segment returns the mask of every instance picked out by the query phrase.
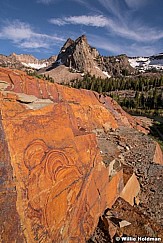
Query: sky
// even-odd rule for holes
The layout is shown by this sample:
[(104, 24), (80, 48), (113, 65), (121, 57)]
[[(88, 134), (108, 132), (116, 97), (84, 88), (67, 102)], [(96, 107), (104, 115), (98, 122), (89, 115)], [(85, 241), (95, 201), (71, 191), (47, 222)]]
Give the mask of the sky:
[(163, 0), (0, 0), (0, 54), (8, 55), (14, 52), (18, 54), (24, 53), (31, 54), (40, 59), (49, 57), (57, 54), (67, 38), (75, 39), (84, 34), (86, 35), (90, 45), (97, 48), (101, 55), (109, 56), (121, 54), (126, 54), (129, 56), (147, 56), (163, 52)]

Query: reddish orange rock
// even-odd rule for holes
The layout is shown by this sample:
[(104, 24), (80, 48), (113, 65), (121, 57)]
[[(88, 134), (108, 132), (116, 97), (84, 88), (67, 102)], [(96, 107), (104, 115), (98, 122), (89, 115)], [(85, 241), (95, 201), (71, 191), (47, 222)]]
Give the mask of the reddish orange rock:
[[(101, 103), (96, 94), (90, 91), (73, 89), (55, 84), (50, 84), (45, 81), (32, 78), (20, 71), (12, 71), (8, 69), (0, 68), (0, 84), (2, 83), (0, 97), (1, 122), (0, 131), (1, 145), (0, 160), (1, 166), (2, 190), (0, 202), (1, 210), (0, 216), (1, 228), (1, 236), (2, 242), (27, 242), (31, 243), (38, 242), (50, 243), (71, 242), (86, 242), (94, 231), (100, 217), (106, 208), (111, 207), (122, 191), (124, 187), (123, 176), (123, 170), (121, 169), (110, 178), (109, 168), (104, 165), (96, 140), (96, 136), (92, 131), (96, 129), (115, 129), (121, 124), (130, 125), (135, 124), (131, 117), (125, 117), (125, 113), (120, 110), (119, 105), (114, 111), (114, 105), (112, 100), (108, 98), (105, 104)], [(7, 192), (11, 190), (11, 197)]]
[(156, 141), (155, 145), (156, 144), (155, 152), (153, 160), (156, 164), (160, 164), (163, 165), (163, 154), (161, 149), (158, 143)]

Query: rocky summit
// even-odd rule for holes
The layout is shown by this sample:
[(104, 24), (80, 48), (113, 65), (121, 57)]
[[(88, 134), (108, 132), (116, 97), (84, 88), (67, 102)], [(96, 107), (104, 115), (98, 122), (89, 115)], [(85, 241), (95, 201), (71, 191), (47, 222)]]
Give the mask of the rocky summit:
[[(9, 243), (13, 242), (30, 243), (58, 243), (65, 242), (69, 243), (102, 242), (115, 242), (115, 237), (126, 236), (138, 236), (163, 237), (162, 190), (163, 155), (159, 145), (148, 136), (148, 130), (144, 127), (140, 120), (129, 115), (110, 97), (105, 97), (95, 92), (84, 90), (78, 90), (55, 84), (29, 76), (22, 71), (0, 68), (0, 176), (0, 209), (0, 230), (1, 242)], [(57, 61), (62, 61), (81, 70), (87, 63), (81, 61), (81, 66), (77, 66), (75, 54), (67, 59), (64, 53), (71, 51), (71, 46), (76, 45), (73, 41), (69, 40), (59, 55)], [(79, 46), (86, 41), (83, 37), (77, 41)], [(80, 50), (76, 48), (76, 55)], [(92, 64), (90, 60), (90, 69)]]
[(47, 67), (39, 70), (39, 73), (51, 76), (57, 82), (68, 82), (74, 79), (81, 79), (84, 74), (88, 73), (93, 76), (99, 77), (104, 79), (113, 76), (117, 76), (121, 75), (125, 72), (128, 74), (132, 74), (136, 72), (134, 68), (130, 64), (127, 55), (121, 55), (114, 57), (104, 57), (100, 55), (96, 48), (92, 47), (88, 44), (87, 37), (83, 35), (79, 37), (74, 41), (69, 37), (61, 49), (57, 57), (56, 61)]
[(93, 48), (88, 44), (87, 39), (85, 35), (82, 35), (82, 36), (76, 39), (75, 41), (70, 38), (67, 39), (67, 40), (61, 49), (57, 57), (56, 61), (47, 67), (39, 70), (39, 73), (42, 74), (48, 75), (50, 76), (59, 82), (68, 82), (73, 79), (77, 79), (75, 78), (81, 79), (83, 74), (85, 73), (89, 73), (98, 77), (105, 78), (106, 78), (108, 74), (103, 72), (103, 70), (99, 68), (96, 59), (99, 55), (98, 51), (94, 48)]
[(92, 49), (89, 45), (87, 41), (87, 39), (85, 35), (83, 35), (74, 41), (70, 39), (68, 39), (62, 48), (57, 58), (56, 62), (64, 64), (64, 65), (79, 71), (82, 72), (93, 72), (93, 69), (97, 67), (97, 66), (94, 60), (99, 54), (97, 50), (96, 49)]

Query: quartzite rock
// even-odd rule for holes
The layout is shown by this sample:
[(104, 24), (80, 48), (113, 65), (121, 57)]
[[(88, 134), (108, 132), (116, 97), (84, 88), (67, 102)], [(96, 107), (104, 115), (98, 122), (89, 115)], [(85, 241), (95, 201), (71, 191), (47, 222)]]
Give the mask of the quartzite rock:
[[(2, 83), (0, 94), (1, 126), (1, 141), (2, 147), (0, 160), (2, 171), (1, 188), (2, 186), (0, 222), (2, 222), (1, 233), (1, 240), (6, 243), (15, 242), (42, 242), (46, 243), (59, 242), (86, 242), (93, 233), (98, 223), (98, 218), (102, 215), (106, 208), (111, 208), (114, 203), (121, 193), (124, 187), (130, 179), (129, 173), (124, 177), (123, 169), (121, 162), (117, 162), (115, 157), (115, 163), (111, 163), (112, 156), (110, 156), (106, 165), (103, 161), (103, 157), (97, 143), (98, 136), (103, 136), (103, 139), (111, 133), (116, 142), (118, 135), (114, 136), (119, 128), (122, 127), (131, 131), (135, 131), (132, 127), (138, 128), (138, 121), (128, 115), (110, 98), (104, 99), (105, 103), (101, 101), (101, 97), (97, 94), (90, 91), (82, 90), (77, 90), (33, 78), (20, 71), (13, 71), (1, 68), (0, 71), (0, 83)], [(121, 133), (121, 149), (125, 149), (124, 145), (126, 142)], [(116, 156), (118, 157), (122, 151), (118, 147)], [(109, 149), (103, 146), (106, 150), (106, 156), (109, 156)], [(8, 191), (11, 187), (12, 194), (8, 195)], [(106, 141), (109, 147), (109, 140)]]
[[(27, 76), (22, 72), (17, 71), (13, 72), (5, 69), (1, 69), (0, 80), (8, 84), (1, 90), (1, 111), (3, 130), (9, 151), (5, 148), (5, 153), (10, 157), (9, 166), (14, 169), (10, 176), (15, 179), (9, 183), (10, 187), (14, 183), (15, 193), (14, 200), (8, 200), (8, 204), (3, 206), (0, 216), (3, 223), (2, 233), (2, 241), (10, 238), (9, 219), (5, 217), (9, 206), (11, 215), (16, 215), (14, 222), (10, 221), (10, 224), (14, 223), (15, 227), (13, 239), (18, 239), (22, 236), (22, 242), (84, 242), (89, 238), (96, 226), (101, 212), (107, 207), (112, 205), (123, 188), (123, 175), (121, 169), (110, 182), (109, 179), (109, 172), (102, 161), (97, 144), (95, 134), (90, 131), (101, 127), (104, 123), (109, 122), (111, 127), (115, 128), (118, 126), (116, 121), (112, 114), (105, 109), (92, 92), (82, 91), (71, 89), (54, 84), (46, 83), (42, 80), (37, 80)], [(36, 102), (34, 95), (38, 99), (54, 101), (48, 103), (42, 108), (32, 109), (32, 104)], [(1, 155), (1, 162), (6, 163)], [(4, 194), (9, 189), (7, 185)], [(22, 231), (19, 225), (22, 225)]]

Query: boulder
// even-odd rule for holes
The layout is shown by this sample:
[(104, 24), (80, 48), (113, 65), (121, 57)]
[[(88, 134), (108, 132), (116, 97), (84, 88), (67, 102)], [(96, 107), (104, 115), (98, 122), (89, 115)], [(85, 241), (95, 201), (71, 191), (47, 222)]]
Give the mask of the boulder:
[[(133, 200), (138, 191), (139, 185), (133, 190), (136, 180), (136, 176), (130, 172), (125, 175), (123, 167), (118, 157), (125, 147), (121, 146), (120, 152), (117, 141), (118, 137), (117, 132), (121, 128), (134, 132), (138, 122), (122, 110), (112, 99), (103, 97), (105, 103), (101, 101), (98, 94), (87, 90), (77, 90), (28, 76), (22, 71), (0, 68), (0, 82), (1, 86), (0, 97), (0, 171), (1, 175), (0, 206), (1, 238), (2, 242), (27, 242), (31, 243), (38, 242), (50, 243), (55, 242), (86, 242), (94, 232), (100, 217), (107, 208), (111, 208), (121, 195), (132, 204)], [(111, 142), (105, 138), (112, 134), (113, 138), (112, 142), (114, 146), (110, 146)], [(113, 159), (111, 148), (116, 152)], [(103, 139), (100, 144), (98, 140), (100, 135)], [(107, 164), (103, 159), (107, 157)]]

